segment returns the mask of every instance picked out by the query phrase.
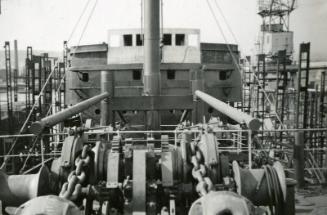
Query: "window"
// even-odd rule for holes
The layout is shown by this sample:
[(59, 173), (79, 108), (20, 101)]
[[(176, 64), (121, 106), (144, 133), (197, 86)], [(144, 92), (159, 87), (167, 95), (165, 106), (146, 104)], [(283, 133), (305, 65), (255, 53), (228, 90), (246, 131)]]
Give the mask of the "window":
[(80, 79), (84, 82), (88, 82), (89, 80), (89, 74), (87, 73), (82, 73), (82, 79)]
[(144, 35), (142, 34), (137, 34), (136, 37), (136, 45), (138, 46), (142, 46), (144, 43)]
[(172, 35), (170, 34), (164, 34), (163, 36), (163, 40), (162, 41), (163, 45), (172, 45)]
[(133, 42), (132, 41), (132, 34), (126, 34), (128, 35), (123, 35), (124, 46), (132, 46)]
[(167, 79), (170, 80), (174, 80), (175, 78), (175, 70), (167, 70)]
[(175, 42), (176, 46), (184, 46), (185, 44), (185, 34), (176, 34), (176, 38), (175, 39), (176, 41)]
[(219, 71), (219, 80), (226, 80), (230, 78), (232, 71), (233, 70), (221, 70), (223, 71)]
[(142, 70), (133, 70), (133, 80), (141, 80), (141, 73), (142, 75), (141, 71)]

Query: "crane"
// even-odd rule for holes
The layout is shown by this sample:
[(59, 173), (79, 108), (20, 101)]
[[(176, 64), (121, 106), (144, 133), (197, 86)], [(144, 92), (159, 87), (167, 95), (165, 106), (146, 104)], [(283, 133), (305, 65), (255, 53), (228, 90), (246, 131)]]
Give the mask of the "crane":
[(259, 10), (258, 14), (263, 18), (265, 24), (266, 22), (268, 27), (271, 32), (273, 24), (278, 24), (283, 27), (278, 30), (274, 28), (274, 31), (289, 31), (289, 18), (291, 13), (295, 10), (296, 6), (296, 0), (259, 0)]

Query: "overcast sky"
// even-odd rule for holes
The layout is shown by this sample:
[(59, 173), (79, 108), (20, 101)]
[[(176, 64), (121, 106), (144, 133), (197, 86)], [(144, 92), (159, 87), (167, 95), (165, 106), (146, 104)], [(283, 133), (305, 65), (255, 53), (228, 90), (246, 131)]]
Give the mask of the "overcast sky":
[[(88, 0), (2, 0), (2, 13), (0, 17), (0, 43), (4, 44), (4, 41), (18, 39), (19, 49), (26, 49), (26, 45), (31, 45), (34, 49), (45, 50), (62, 50), (62, 41), (67, 40), (85, 5)], [(95, 2), (97, 2), (94, 12), (80, 44), (107, 42), (107, 30), (119, 28), (141, 28), (141, 0), (91, 0), (88, 8), (68, 45), (77, 45), (83, 28)], [(295, 47), (297, 51), (299, 42), (312, 42), (312, 57), (327, 60), (327, 0), (299, 0), (298, 7), (291, 15), (291, 28), (294, 32)], [(207, 0), (163, 0), (163, 23), (164, 27), (189, 28), (199, 28), (201, 32), (201, 42), (225, 42), (211, 14), (207, 4)], [(217, 0), (217, 1), (239, 42), (240, 50), (245, 54), (249, 54), (253, 51), (261, 20), (257, 14), (257, 0)], [(236, 43), (227, 28), (213, 0), (208, 0), (214, 9), (227, 37), (228, 42)]]

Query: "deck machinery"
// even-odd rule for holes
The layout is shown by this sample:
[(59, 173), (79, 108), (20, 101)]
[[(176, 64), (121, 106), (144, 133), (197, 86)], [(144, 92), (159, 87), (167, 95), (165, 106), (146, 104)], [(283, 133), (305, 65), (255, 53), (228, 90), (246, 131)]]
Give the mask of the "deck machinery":
[[(200, 86), (201, 80), (192, 81), (192, 96), (164, 96), (160, 94), (159, 82), (160, 78), (159, 1), (144, 0), (145, 10), (144, 49), (145, 53), (144, 68), (144, 92), (142, 96), (121, 98), (127, 104), (134, 106), (133, 102), (138, 100), (135, 109), (146, 111), (147, 131), (133, 130), (131, 125), (109, 125), (112, 96), (110, 81), (110, 72), (101, 72), (101, 94), (88, 99), (55, 114), (32, 123), (29, 130), (40, 139), (41, 147), (46, 150), (49, 135), (42, 132), (60, 123), (101, 102), (101, 126), (94, 126), (89, 119), (83, 124), (69, 128), (64, 137), (62, 146), (52, 145), (60, 153), (59, 157), (48, 162), (42, 161), (42, 166), (37, 174), (21, 175), (8, 175), (1, 169), (0, 174), (0, 199), (7, 214), (192, 214), (221, 215), (238, 214), (271, 214), (294, 214), (294, 182), (286, 178), (281, 164), (276, 162), (253, 169), (251, 154), (253, 139), (261, 124), (259, 120), (254, 118), (203, 92)], [(160, 112), (164, 109), (190, 110), (192, 114), (192, 122), (186, 120), (184, 111), (179, 124), (174, 130), (160, 130)], [(219, 118), (212, 118), (208, 123), (202, 118), (204, 103), (230, 119), (235, 124), (226, 126)], [(235, 142), (226, 137), (234, 131), (241, 133), (239, 140)], [(236, 145), (241, 149), (248, 149), (246, 153), (238, 151), (230, 152), (223, 150)]]
[[(223, 144), (226, 146), (235, 144), (223, 139), (224, 130), (217, 119), (207, 123), (192, 125), (186, 122), (181, 124), (173, 131), (150, 130), (146, 131), (133, 131), (108, 127), (91, 127), (89, 120), (85, 125), (71, 129), (62, 146), (60, 157), (47, 164), (43, 165), (37, 174), (23, 175), (8, 175), (2, 171), (0, 176), (1, 200), (8, 213), (12, 208), (6, 206), (20, 206), (10, 213), (15, 214), (188, 214), (263, 214), (270, 209), (275, 214), (294, 214), (294, 183), (285, 178), (284, 170), (280, 163), (276, 162), (272, 165), (264, 165), (261, 169), (243, 168), (247, 154), (237, 152), (226, 153), (218, 148)], [(199, 90), (194, 95), (219, 111), (226, 114), (248, 130), (242, 130), (249, 132), (249, 139), (260, 126), (261, 122)], [(109, 93), (103, 93), (46, 118), (32, 124), (31, 131), (36, 135), (42, 135), (42, 131), (57, 124), (108, 97)], [(249, 142), (245, 140), (239, 144), (244, 144), (243, 149), (248, 147)]]

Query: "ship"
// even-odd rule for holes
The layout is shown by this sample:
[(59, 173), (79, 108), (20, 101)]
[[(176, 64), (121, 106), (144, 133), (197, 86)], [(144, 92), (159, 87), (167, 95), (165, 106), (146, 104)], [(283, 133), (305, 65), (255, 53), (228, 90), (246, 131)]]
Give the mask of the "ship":
[[(0, 209), (5, 214), (77, 214), (172, 214), (208, 215), (259, 214), (296, 214), (295, 199), (296, 187), (300, 189), (304, 185), (305, 158), (305, 144), (309, 137), (318, 141), (311, 146), (324, 146), (323, 136), (326, 129), (322, 126), (312, 131), (306, 127), (308, 109), (295, 121), (304, 127), (285, 127), (283, 115), (286, 108), (280, 102), (285, 102), (286, 85), (278, 85), (289, 80), (288, 72), (292, 73), (292, 82), (296, 79), (296, 67), (290, 63), (291, 55), (287, 50), (270, 53), (269, 69), (277, 69), (277, 78), (277, 96), (283, 95), (274, 107), (271, 101), (272, 93), (265, 91), (266, 79), (265, 55), (259, 54), (256, 70), (250, 65), (246, 69), (237, 44), (201, 42), (201, 33), (199, 29), (174, 28), (160, 28), (160, 0), (144, 0), (144, 29), (111, 29), (107, 31), (107, 41), (103, 43), (71, 46), (65, 40), (62, 60), (45, 54), (35, 55), (31, 47), (27, 48), (25, 86), (16, 83), (11, 90), (10, 43), (5, 43), (6, 57), (6, 79), (7, 99), (12, 100), (12, 90), (17, 97), (18, 89), (25, 87), (26, 102), (16, 113), (26, 113), (26, 117), (15, 115), (9, 101), (7, 113), (1, 126), (8, 128), (8, 134), (0, 136), (2, 142), (0, 176)], [(322, 153), (308, 153), (309, 160), (315, 170), (324, 160)], [(325, 183), (325, 178), (321, 171), (312, 170), (320, 183)], [(306, 105), (308, 96), (298, 83), (298, 95), (304, 93), (302, 104)], [(300, 54), (309, 52), (310, 45), (305, 44), (301, 46)], [(254, 106), (250, 99), (245, 102), (245, 97), (254, 97), (257, 93), (257, 102)], [(299, 63), (299, 71), (309, 72), (310, 68)], [(324, 119), (315, 112), (312, 116), (317, 122)], [(265, 116), (270, 114), (275, 115), (267, 120)], [(290, 38), (294, 35), (290, 32), (285, 32)], [(309, 62), (308, 58), (299, 59), (304, 62)], [(263, 25), (263, 31), (268, 31), (267, 26)], [(251, 73), (250, 79), (243, 78)]]

